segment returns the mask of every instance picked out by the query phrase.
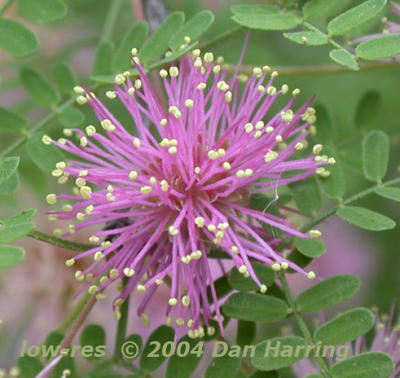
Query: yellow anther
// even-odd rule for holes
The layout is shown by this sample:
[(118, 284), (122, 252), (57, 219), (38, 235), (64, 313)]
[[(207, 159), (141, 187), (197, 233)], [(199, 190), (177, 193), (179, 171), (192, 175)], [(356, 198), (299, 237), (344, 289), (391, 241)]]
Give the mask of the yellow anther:
[(260, 292), (262, 293), (266, 293), (267, 291), (267, 286), (264, 284), (263, 283), (260, 287)]
[(130, 180), (134, 181), (135, 180), (137, 179), (138, 175), (137, 171), (133, 171), (135, 170), (131, 171), (130, 171), (128, 176)]
[(272, 267), (271, 265), (272, 270), (276, 271), (280, 271), (281, 269), (281, 265), (278, 263), (274, 263), (273, 265), (272, 263)]
[(75, 263), (75, 259), (71, 258), (71, 259), (66, 260), (65, 265), (68, 267), (72, 267)]
[(230, 170), (231, 168), (231, 164), (228, 162), (224, 162), (222, 165), (225, 170)]
[(213, 224), (209, 224), (207, 227), (208, 231), (213, 232), (215, 232), (216, 228), (217, 227)]
[(131, 268), (127, 267), (125, 268), (124, 268), (123, 272), (126, 277), (131, 277), (135, 274), (135, 270)]
[(272, 161), (278, 158), (278, 153), (275, 151), (270, 151), (266, 153), (264, 157), (265, 162), (267, 162), (267, 163)]
[(194, 105), (194, 101), (191, 99), (186, 99), (185, 102), (185, 107), (190, 108), (192, 108)]
[(144, 194), (148, 194), (152, 191), (152, 187), (150, 186), (144, 186), (140, 188), (141, 193)]
[(169, 298), (168, 303), (170, 306), (176, 306), (178, 302), (179, 301), (175, 298)]
[(86, 186), (82, 186), (80, 189), (80, 193), (84, 199), (90, 199), (92, 194), (92, 191), (90, 187)]
[(50, 145), (52, 141), (52, 140), (48, 135), (44, 135), (43, 134), (42, 139), (43, 144), (48, 145)]
[(204, 61), (208, 63), (209, 63), (213, 62), (214, 58), (214, 57), (213, 53), (209, 52), (208, 52), (204, 54)]
[(239, 254), (239, 249), (238, 247), (234, 245), (234, 246), (231, 247), (231, 252), (234, 254)]
[(75, 86), (74, 88), (73, 86), (73, 91), (77, 94), (81, 94), (85, 92), (85, 90), (80, 86)]
[(102, 252), (100, 251), (99, 251), (95, 253), (93, 257), (94, 261), (96, 261), (96, 262), (101, 260), (103, 257), (104, 256)]
[(111, 279), (115, 279), (119, 277), (120, 274), (118, 270), (114, 268), (110, 270), (109, 275)]
[(312, 238), (317, 238), (321, 236), (322, 235), (321, 231), (314, 229), (315, 230), (311, 230), (310, 229), (309, 234)]
[(161, 190), (165, 192), (168, 191), (169, 187), (169, 186), (168, 182), (164, 179), (165, 180), (161, 180), (160, 184)]
[(171, 236), (175, 236), (179, 234), (179, 230), (172, 225), (170, 227), (169, 225), (168, 231)]
[(177, 77), (179, 74), (179, 69), (176, 67), (170, 67), (169, 69), (169, 73), (171, 77)]
[(204, 227), (205, 223), (205, 219), (202, 217), (200, 216), (195, 218), (194, 223), (195, 223), (197, 227), (201, 228)]
[(311, 280), (315, 279), (316, 275), (315, 274), (313, 271), (311, 271), (307, 273), (307, 278)]
[(81, 95), (76, 98), (76, 102), (80, 105), (82, 105), (86, 104), (88, 100), (87, 97)]
[(186, 307), (190, 305), (190, 300), (189, 296), (185, 295), (186, 296), (183, 296), (181, 300), (182, 304), (182, 305)]
[(106, 91), (106, 97), (108, 97), (110, 99), (114, 99), (118, 96), (117, 95), (115, 91)]
[(47, 203), (52, 205), (55, 204), (56, 204), (57, 200), (56, 194), (52, 193), (51, 193), (47, 195), (46, 198)]

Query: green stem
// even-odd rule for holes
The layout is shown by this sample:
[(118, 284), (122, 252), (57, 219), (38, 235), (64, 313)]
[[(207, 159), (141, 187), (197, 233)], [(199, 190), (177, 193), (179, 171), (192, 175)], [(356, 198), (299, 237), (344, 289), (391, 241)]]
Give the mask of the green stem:
[[(116, 359), (122, 359), (122, 357), (121, 348), (125, 340), (126, 336), (127, 323), (128, 319), (129, 305), (129, 297), (125, 300), (120, 309), (121, 315), (120, 320), (119, 318), (116, 336), (115, 343), (114, 355)], [(125, 286), (127, 282), (126, 278), (123, 281), (123, 285)]]
[(50, 235), (36, 230), (32, 230), (26, 235), (32, 238), (52, 245), (75, 251), (82, 252), (95, 247), (95, 245), (86, 244), (69, 241)]
[[(375, 62), (361, 63), (359, 71), (351, 71), (347, 68), (343, 66), (334, 64), (320, 65), (294, 66), (273, 66), (272, 69), (278, 71), (280, 76), (291, 76), (314, 75), (345, 73), (355, 74), (363, 72), (397, 67), (396, 63), (392, 61), (377, 61)], [(240, 73), (248, 75), (251, 75), (255, 66), (243, 65), (240, 69)], [(227, 72), (232, 73), (236, 70), (236, 65), (228, 64), (224, 64), (223, 67)]]
[(24, 130), (25, 134), (12, 143), (9, 147), (5, 149), (0, 152), (0, 159), (10, 154), (17, 149), (23, 145), (29, 138), (29, 136), (38, 131), (39, 131), (46, 126), (48, 122), (52, 121), (57, 115), (61, 111), (69, 106), (74, 102), (74, 98), (69, 98), (71, 99), (66, 100), (63, 104), (56, 108), (52, 110), (53, 111), (37, 123), (31, 128), (27, 130)]
[[(282, 286), (282, 290), (284, 291), (286, 299), (294, 314), (299, 328), (303, 335), (308, 345), (312, 346), (315, 344), (310, 331), (301, 314), (298, 310), (296, 303), (284, 273), (282, 272), (277, 272)], [(318, 356), (314, 356), (314, 360), (319, 366), (321, 372), (324, 377), (331, 377), (330, 371), (328, 366), (326, 362), (322, 357)]]
[(242, 29), (242, 26), (238, 25), (210, 39), (199, 45), (199, 49), (204, 49), (214, 45), (223, 40), (235, 34)]
[(391, 180), (384, 183), (375, 185), (356, 194), (348, 198), (341, 203), (334, 206), (325, 212), (302, 227), (301, 231), (306, 232), (312, 229), (313, 227), (337, 212), (338, 208), (342, 205), (347, 205), (352, 203), (368, 195), (374, 193), (377, 187), (386, 186), (391, 186), (400, 183), (400, 178), (396, 178)]
[(5, 4), (0, 8), (0, 16), (2, 16), (5, 12), (12, 4), (15, 1), (13, 0), (7, 0)]
[(122, 0), (114, 0), (110, 2), (110, 4), (108, 12), (100, 42), (101, 43), (111, 39), (112, 33), (118, 17), (122, 4)]
[(317, 32), (322, 34), (326, 36), (328, 40), (328, 43), (337, 48), (338, 49), (345, 50), (342, 46), (332, 39), (331, 36), (328, 35), (317, 28), (313, 25), (307, 22), (304, 22), (303, 25), (306, 28), (311, 31)]
[(79, 316), (89, 301), (92, 296), (91, 294), (87, 293), (84, 294), (84, 295), (73, 309), (62, 322), (58, 328), (57, 331), (64, 333)]

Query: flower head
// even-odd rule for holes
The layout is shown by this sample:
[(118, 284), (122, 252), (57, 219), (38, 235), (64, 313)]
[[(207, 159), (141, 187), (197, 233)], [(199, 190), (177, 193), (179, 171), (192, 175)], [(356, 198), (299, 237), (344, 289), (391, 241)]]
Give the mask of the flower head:
[[(92, 248), (67, 261), (69, 267), (77, 260), (92, 255), (94, 261), (87, 269), (76, 273), (77, 280), (99, 281), (89, 283), (89, 291), (101, 296), (104, 289), (116, 280), (126, 277), (127, 284), (114, 303), (117, 316), (119, 307), (132, 291), (137, 290), (143, 298), (137, 312), (147, 322), (148, 318), (144, 311), (156, 288), (166, 281), (171, 289), (166, 312), (178, 325), (187, 325), (191, 336), (203, 336), (202, 324), (208, 325), (214, 317), (222, 328), (222, 319), (208, 255), (213, 246), (218, 246), (228, 255), (241, 273), (252, 278), (264, 293), (267, 288), (258, 279), (251, 265), (250, 259), (271, 265), (275, 270), (292, 268), (299, 272), (307, 273), (277, 253), (274, 247), (279, 241), (266, 233), (260, 223), (265, 223), (280, 229), (287, 235), (311, 237), (298, 231), (286, 220), (268, 213), (250, 209), (248, 205), (250, 194), (264, 192), (303, 179), (316, 172), (323, 176), (330, 174), (322, 166), (328, 162), (328, 156), (319, 156), (322, 146), (314, 146), (315, 156), (292, 159), (293, 154), (305, 147), (309, 128), (316, 119), (314, 109), (305, 104), (296, 110), (292, 109), (299, 90), (295, 89), (285, 105), (277, 114), (270, 114), (270, 109), (277, 99), (288, 92), (288, 86), (274, 87), (275, 72), (270, 72), (270, 67), (256, 68), (249, 78), (233, 76), (229, 78), (218, 63), (213, 63), (213, 54), (207, 53), (201, 58), (199, 49), (180, 59), (177, 66), (159, 72), (168, 101), (165, 109), (155, 92), (137, 56), (132, 57), (140, 77), (133, 81), (125, 74), (116, 75), (114, 91), (106, 92), (109, 98), (118, 98), (130, 113), (136, 128), (136, 134), (132, 135), (92, 93), (78, 87), (78, 103), (88, 103), (96, 114), (100, 124), (87, 126), (85, 131), (78, 129), (63, 130), (67, 137), (75, 134), (79, 141), (78, 145), (65, 138), (55, 141), (45, 135), (43, 143), (52, 143), (80, 159), (58, 163), (54, 173), (62, 184), (73, 177), (76, 185), (73, 194), (47, 195), (49, 204), (67, 200), (73, 203), (64, 205), (63, 210), (50, 213), (60, 220), (77, 220), (78, 224), (69, 226), (69, 234), (90, 226), (107, 225), (91, 235)], [(207, 285), (211, 289), (212, 303), (208, 302)], [(239, 92), (239, 79), (245, 82), (243, 90)], [(319, 236), (315, 229), (312, 236)], [(314, 274), (309, 272), (308, 277), (313, 278)]]

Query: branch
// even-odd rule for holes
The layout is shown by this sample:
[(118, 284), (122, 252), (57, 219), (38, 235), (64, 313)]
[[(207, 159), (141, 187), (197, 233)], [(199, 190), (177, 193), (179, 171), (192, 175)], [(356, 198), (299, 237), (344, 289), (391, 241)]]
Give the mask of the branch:
[[(278, 71), (280, 76), (290, 76), (315, 75), (341, 73), (349, 73), (353, 74), (361, 72), (378, 70), (382, 69), (398, 67), (395, 61), (375, 61), (377, 62), (372, 62), (360, 64), (360, 70), (356, 71), (351, 71), (347, 68), (343, 66), (333, 64), (323, 65), (297, 66), (273, 66), (272, 69)], [(245, 65), (241, 67), (239, 72), (243, 74), (252, 75), (254, 66)], [(230, 64), (224, 64), (223, 68), (230, 73), (234, 73), (237, 66)]]
[(87, 251), (87, 250), (95, 247), (97, 245), (84, 244), (66, 240), (47, 234), (36, 230), (32, 230), (26, 235), (29, 237), (55, 246), (64, 248), (79, 252)]

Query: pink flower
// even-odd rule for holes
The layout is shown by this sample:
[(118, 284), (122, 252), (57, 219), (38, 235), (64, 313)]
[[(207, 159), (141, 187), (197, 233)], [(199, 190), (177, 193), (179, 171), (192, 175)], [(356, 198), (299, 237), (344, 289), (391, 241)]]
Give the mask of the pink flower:
[[(77, 87), (79, 104), (90, 104), (105, 132), (100, 133), (94, 126), (86, 126), (86, 133), (79, 129), (63, 130), (68, 137), (75, 133), (81, 141), (79, 147), (66, 138), (53, 142), (49, 136), (43, 136), (44, 143), (51, 143), (79, 158), (58, 163), (54, 173), (62, 184), (73, 177), (77, 186), (73, 194), (48, 194), (47, 199), (52, 205), (58, 200), (71, 200), (73, 204), (64, 205), (63, 210), (49, 213), (61, 220), (76, 219), (80, 222), (63, 236), (87, 227), (103, 225), (89, 240), (96, 245), (66, 262), (71, 267), (75, 261), (91, 255), (95, 261), (85, 270), (76, 272), (77, 279), (99, 280), (98, 284), (88, 284), (88, 290), (102, 297), (104, 289), (116, 280), (127, 277), (127, 284), (114, 303), (117, 318), (119, 313), (118, 308), (133, 290), (142, 291), (143, 298), (136, 311), (146, 323), (149, 317), (144, 312), (157, 287), (166, 281), (170, 287), (170, 296), (165, 314), (179, 325), (187, 324), (191, 337), (203, 336), (203, 325), (215, 318), (222, 328), (222, 318), (210, 268), (209, 252), (215, 245), (224, 250), (241, 273), (252, 278), (260, 287), (261, 293), (266, 291), (254, 272), (249, 260), (256, 260), (273, 266), (276, 270), (290, 267), (301, 273), (307, 273), (275, 251), (275, 246), (281, 241), (267, 234), (260, 224), (265, 223), (282, 230), (287, 236), (310, 237), (298, 231), (286, 220), (248, 207), (250, 194), (264, 192), (303, 179), (316, 172), (324, 176), (330, 174), (322, 167), (329, 159), (318, 155), (323, 146), (314, 146), (316, 156), (292, 158), (297, 151), (304, 148), (309, 126), (315, 121), (315, 111), (306, 104), (292, 111), (298, 89), (277, 114), (269, 114), (271, 107), (279, 97), (289, 92), (286, 84), (279, 90), (272, 85), (277, 72), (269, 73), (270, 67), (256, 68), (250, 78), (228, 77), (219, 64), (213, 64), (213, 54), (207, 52), (202, 60), (199, 49), (180, 59), (178, 66), (159, 71), (168, 102), (167, 111), (162, 105), (137, 57), (132, 57), (140, 78), (132, 82), (127, 74), (116, 75), (114, 91), (106, 92), (109, 98), (118, 98), (130, 113), (135, 124), (137, 135), (131, 135), (93, 94)], [(212, 304), (207, 299), (207, 286), (211, 289)], [(247, 83), (239, 90), (239, 78)], [(313, 278), (315, 273), (309, 272), (308, 277)]]

